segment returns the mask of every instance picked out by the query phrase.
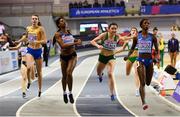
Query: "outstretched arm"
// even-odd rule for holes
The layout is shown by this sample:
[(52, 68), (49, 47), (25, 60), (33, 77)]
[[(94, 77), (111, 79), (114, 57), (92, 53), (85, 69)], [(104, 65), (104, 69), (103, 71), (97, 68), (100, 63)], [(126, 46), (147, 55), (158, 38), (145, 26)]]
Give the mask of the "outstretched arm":
[(15, 41), (15, 43), (19, 43), (22, 42), (27, 41), (27, 35), (25, 34), (17, 41)]
[(14, 47), (9, 47), (9, 50), (18, 50), (21, 46), (22, 43), (20, 42), (19, 44)]
[(132, 46), (127, 56), (123, 58), (125, 59), (123, 60), (127, 60), (129, 56), (133, 53), (135, 48), (137, 44), (137, 38), (135, 38), (134, 37)]
[(119, 53), (125, 50), (126, 46), (128, 42), (127, 40), (120, 49), (115, 52), (115, 54)]
[(120, 39), (124, 41), (130, 40), (136, 37), (132, 35), (130, 36), (119, 36)]
[(105, 36), (106, 33), (103, 33), (101, 34), (89, 42), (91, 43), (91, 44), (99, 49), (102, 49), (104, 47), (102, 46), (97, 43), (97, 41), (102, 40)]

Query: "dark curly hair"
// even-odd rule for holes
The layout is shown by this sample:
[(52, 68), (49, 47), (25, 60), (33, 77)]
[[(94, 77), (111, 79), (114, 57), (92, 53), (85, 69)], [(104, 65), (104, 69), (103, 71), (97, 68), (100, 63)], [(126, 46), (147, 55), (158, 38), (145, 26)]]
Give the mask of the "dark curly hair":
[(144, 21), (149, 20), (150, 19), (145, 18), (141, 20), (140, 22), (140, 26), (142, 29), (142, 25)]

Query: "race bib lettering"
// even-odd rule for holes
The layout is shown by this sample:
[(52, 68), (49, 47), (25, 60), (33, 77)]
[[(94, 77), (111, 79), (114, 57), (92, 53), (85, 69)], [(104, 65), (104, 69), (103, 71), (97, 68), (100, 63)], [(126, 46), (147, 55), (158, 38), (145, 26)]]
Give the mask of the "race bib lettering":
[(104, 45), (103, 45), (105, 49), (111, 50), (115, 50), (117, 43), (117, 42), (109, 40), (105, 40), (107, 41), (104, 41)]
[(68, 43), (74, 43), (74, 37), (71, 35), (65, 36), (67, 35), (64, 35), (62, 36), (63, 42), (67, 44)]
[(29, 33), (28, 36), (28, 40), (31, 42), (35, 41), (37, 39), (37, 35), (34, 33)]
[(142, 40), (138, 42), (138, 51), (141, 53), (151, 53), (152, 42), (150, 41), (142, 41)]

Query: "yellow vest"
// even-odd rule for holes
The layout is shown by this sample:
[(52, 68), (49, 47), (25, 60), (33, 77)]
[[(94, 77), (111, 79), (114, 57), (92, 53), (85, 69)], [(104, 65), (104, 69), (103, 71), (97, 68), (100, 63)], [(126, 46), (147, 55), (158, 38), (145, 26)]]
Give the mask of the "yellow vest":
[(164, 45), (164, 39), (162, 37), (159, 41), (159, 50), (163, 50), (165, 46)]
[(38, 28), (32, 28), (34, 27), (30, 26), (28, 27), (27, 28), (28, 36), (28, 40), (34, 41), (35, 40), (41, 40), (41, 35), (40, 26), (36, 27)]

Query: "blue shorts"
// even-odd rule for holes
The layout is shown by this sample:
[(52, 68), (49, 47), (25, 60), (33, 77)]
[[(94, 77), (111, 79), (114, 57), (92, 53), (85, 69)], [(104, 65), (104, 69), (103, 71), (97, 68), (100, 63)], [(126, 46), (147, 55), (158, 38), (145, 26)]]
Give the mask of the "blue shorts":
[(145, 58), (147, 59), (143, 58), (139, 58), (138, 56), (137, 61), (143, 62), (142, 63), (147, 67), (154, 61), (150, 58)]
[(42, 56), (42, 48), (37, 49), (33, 49), (28, 47), (27, 49), (27, 53), (31, 54), (34, 58), (35, 59), (41, 59), (42, 58), (41, 54)]

